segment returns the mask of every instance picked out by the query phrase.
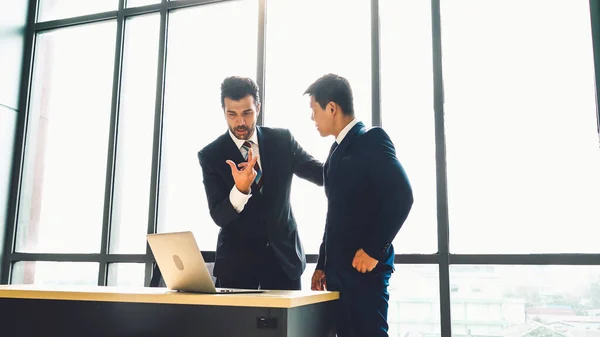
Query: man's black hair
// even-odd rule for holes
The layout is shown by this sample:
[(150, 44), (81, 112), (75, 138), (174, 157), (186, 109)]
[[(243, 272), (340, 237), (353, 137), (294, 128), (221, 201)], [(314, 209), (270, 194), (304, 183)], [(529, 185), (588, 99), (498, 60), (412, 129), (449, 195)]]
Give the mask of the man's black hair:
[(240, 100), (249, 95), (253, 97), (256, 105), (260, 105), (260, 98), (258, 85), (251, 79), (246, 77), (234, 76), (229, 77), (225, 78), (221, 85), (221, 102), (223, 109), (225, 106), (224, 102), (225, 98), (228, 98), (236, 101)]
[(306, 89), (304, 93), (314, 97), (315, 100), (324, 110), (329, 102), (335, 102), (341, 107), (345, 115), (354, 116), (353, 95), (351, 87), (347, 79), (341, 76), (334, 74), (326, 74), (318, 79)]

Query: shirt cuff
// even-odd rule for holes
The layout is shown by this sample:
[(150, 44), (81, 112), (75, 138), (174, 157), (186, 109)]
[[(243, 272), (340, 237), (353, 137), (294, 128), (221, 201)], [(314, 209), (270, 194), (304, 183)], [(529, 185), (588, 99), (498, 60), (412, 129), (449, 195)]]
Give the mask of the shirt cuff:
[(251, 193), (247, 194), (245, 194), (241, 192), (237, 189), (235, 185), (234, 185), (230, 193), (229, 198), (230, 201), (233, 207), (236, 211), (237, 213), (241, 213), (243, 210), (246, 204), (252, 195)]

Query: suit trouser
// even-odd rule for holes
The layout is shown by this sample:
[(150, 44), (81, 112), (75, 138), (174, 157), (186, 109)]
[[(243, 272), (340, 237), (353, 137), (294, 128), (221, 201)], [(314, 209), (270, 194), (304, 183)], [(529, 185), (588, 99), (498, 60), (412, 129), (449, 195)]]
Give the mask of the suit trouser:
[(271, 247), (267, 245), (261, 253), (256, 267), (248, 273), (238, 273), (231, 277), (217, 277), (215, 282), (217, 287), (226, 288), (251, 289), (286, 290), (301, 290), (301, 279), (292, 279), (286, 275), (281, 266)]
[(388, 337), (388, 325), (387, 321), (389, 294), (388, 288), (392, 270), (382, 272), (361, 274), (356, 269), (339, 271), (333, 270), (326, 271), (327, 289), (340, 292), (340, 298), (337, 302), (337, 337)]

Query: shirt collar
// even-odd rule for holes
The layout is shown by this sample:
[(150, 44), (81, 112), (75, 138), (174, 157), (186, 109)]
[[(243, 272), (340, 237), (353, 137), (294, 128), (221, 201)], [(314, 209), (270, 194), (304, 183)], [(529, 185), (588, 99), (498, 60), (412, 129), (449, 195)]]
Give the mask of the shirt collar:
[[(230, 129), (229, 131), (228, 131), (231, 138), (236, 145), (238, 149), (242, 149), (241, 148), (246, 140), (241, 140), (236, 137), (235, 136), (231, 131)], [(250, 141), (257, 145), (258, 145), (257, 132), (257, 128), (256, 126), (254, 132), (252, 135), (249, 140)]]
[(353, 127), (358, 123), (358, 121), (355, 117), (351, 122), (346, 125), (339, 134), (335, 141), (339, 144), (340, 144), (345, 137), (352, 128)]

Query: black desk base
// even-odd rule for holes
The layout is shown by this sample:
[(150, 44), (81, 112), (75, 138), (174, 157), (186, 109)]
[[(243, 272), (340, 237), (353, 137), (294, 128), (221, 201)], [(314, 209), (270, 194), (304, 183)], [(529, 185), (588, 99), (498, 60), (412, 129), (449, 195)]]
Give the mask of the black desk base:
[(4, 298), (0, 298), (0, 335), (14, 337), (61, 336), (99, 336), (106, 337), (129, 336), (151, 337), (158, 336), (174, 337), (179, 336), (244, 337), (335, 337), (332, 315), (334, 302), (326, 302), (291, 308), (271, 308), (224, 306), (113, 302)]

